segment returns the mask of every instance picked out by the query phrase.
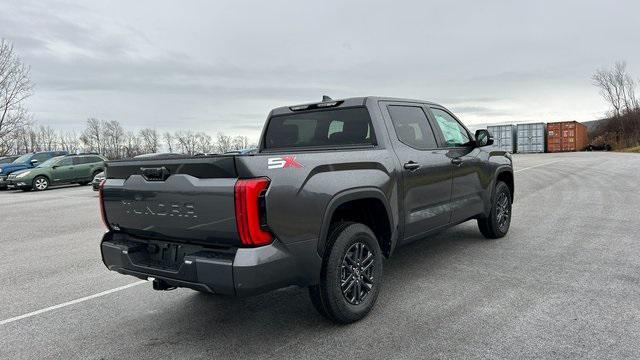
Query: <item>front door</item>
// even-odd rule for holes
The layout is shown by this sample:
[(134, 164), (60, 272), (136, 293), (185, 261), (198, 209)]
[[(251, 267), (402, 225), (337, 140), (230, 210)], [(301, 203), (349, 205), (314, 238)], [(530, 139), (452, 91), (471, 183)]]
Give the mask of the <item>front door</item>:
[(58, 162), (52, 170), (53, 176), (53, 182), (59, 183), (72, 181), (76, 175), (75, 170), (75, 166), (71, 157), (65, 157), (58, 161)]
[(483, 162), (478, 156), (481, 150), (474, 146), (471, 135), (467, 130), (452, 114), (441, 108), (431, 106), (431, 111), (435, 119), (446, 148), (449, 162), (453, 169), (453, 182), (451, 200), (451, 222), (456, 223), (467, 219), (484, 211), (482, 176)]
[(452, 180), (452, 169), (450, 161), (446, 156), (447, 150), (438, 148), (436, 137), (426, 114), (427, 110), (422, 104), (399, 102), (383, 102), (381, 108), (392, 125), (393, 131), (389, 129), (394, 147), (402, 168), (402, 199), (404, 223), (404, 240), (411, 240), (419, 237), (427, 232), (447, 225), (450, 217), (450, 204)]

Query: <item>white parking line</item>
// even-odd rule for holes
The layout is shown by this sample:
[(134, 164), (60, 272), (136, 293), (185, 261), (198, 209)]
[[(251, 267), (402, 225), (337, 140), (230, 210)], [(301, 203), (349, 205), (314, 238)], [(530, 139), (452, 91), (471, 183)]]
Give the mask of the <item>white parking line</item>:
[(557, 161), (553, 161), (528, 167), (516, 170), (515, 169), (514, 173), (526, 170), (543, 166), (561, 161), (562, 160), (555, 160)]
[(61, 308), (83, 302), (89, 300), (107, 295), (116, 292), (130, 288), (148, 282), (145, 280), (140, 280), (140, 281), (108, 290), (95, 294), (52, 306), (38, 310), (25, 314), (4, 320), (0, 321), (0, 326), (16, 321), (27, 318), (44, 313)]

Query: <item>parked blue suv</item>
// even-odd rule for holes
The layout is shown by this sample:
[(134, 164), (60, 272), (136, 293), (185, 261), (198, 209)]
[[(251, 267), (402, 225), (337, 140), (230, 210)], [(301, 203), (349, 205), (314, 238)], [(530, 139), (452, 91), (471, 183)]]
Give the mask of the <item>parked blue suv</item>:
[(32, 168), (45, 161), (53, 157), (69, 154), (65, 151), (46, 151), (44, 152), (38, 152), (25, 154), (19, 157), (12, 162), (7, 164), (0, 164), (0, 189), (5, 189), (7, 186), (7, 176), (11, 173), (20, 170)]

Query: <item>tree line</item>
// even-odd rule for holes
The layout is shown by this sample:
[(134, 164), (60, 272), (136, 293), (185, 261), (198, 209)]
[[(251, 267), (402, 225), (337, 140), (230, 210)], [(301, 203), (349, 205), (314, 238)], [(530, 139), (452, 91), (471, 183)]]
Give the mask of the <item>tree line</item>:
[(3, 142), (4, 146), (0, 150), (0, 156), (8, 154), (19, 154), (39, 151), (62, 150), (72, 153), (83, 152), (95, 152), (103, 155), (110, 159), (130, 158), (137, 155), (151, 153), (164, 152), (181, 153), (191, 155), (202, 153), (221, 153), (254, 147), (246, 136), (230, 136), (220, 132), (216, 134), (215, 138), (204, 132), (196, 132), (189, 130), (162, 133), (152, 128), (144, 128), (136, 132), (124, 128), (118, 121), (90, 118), (86, 120), (84, 129), (79, 133), (73, 130), (57, 130), (49, 126), (36, 126), (29, 122), (22, 125), (11, 132)]
[(601, 95), (610, 108), (606, 118), (602, 120), (591, 134), (592, 142), (598, 144), (604, 143), (612, 145), (614, 149), (622, 149), (640, 146), (640, 101), (636, 95), (637, 83), (627, 69), (626, 62), (617, 62), (610, 68), (597, 70), (592, 77), (593, 84), (599, 89)]

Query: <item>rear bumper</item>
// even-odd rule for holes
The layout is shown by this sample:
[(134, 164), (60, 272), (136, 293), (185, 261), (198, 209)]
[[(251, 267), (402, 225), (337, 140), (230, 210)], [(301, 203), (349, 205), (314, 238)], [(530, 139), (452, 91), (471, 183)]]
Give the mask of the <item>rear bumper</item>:
[[(219, 294), (241, 296), (249, 296), (292, 285), (306, 286), (318, 283), (321, 265), (321, 259), (315, 250), (317, 241), (311, 240), (286, 245), (277, 241), (269, 245), (256, 248), (217, 249), (196, 245), (161, 242), (162, 241), (136, 239), (124, 234), (108, 232), (104, 235), (101, 245), (103, 262), (110, 270), (144, 279), (151, 277), (162, 281), (171, 286), (192, 288), (197, 290)], [(146, 261), (149, 246), (164, 246), (168, 244), (180, 245), (183, 249), (176, 262), (166, 268)]]

